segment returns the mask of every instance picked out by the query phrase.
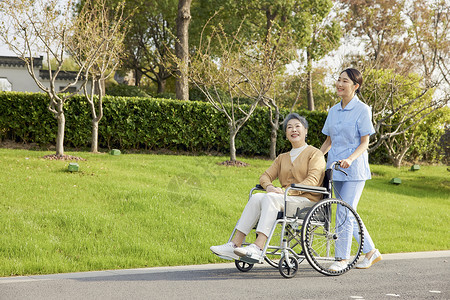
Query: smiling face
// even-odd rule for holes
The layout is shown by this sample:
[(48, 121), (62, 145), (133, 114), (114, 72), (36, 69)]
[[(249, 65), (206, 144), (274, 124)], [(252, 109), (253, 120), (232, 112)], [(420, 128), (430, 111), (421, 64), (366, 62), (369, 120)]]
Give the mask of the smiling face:
[(286, 135), (287, 139), (291, 142), (293, 148), (297, 148), (301, 147), (305, 144), (305, 140), (307, 132), (307, 130), (298, 119), (292, 119), (288, 121), (286, 128)]
[(355, 92), (358, 88), (360, 84), (355, 83), (351, 80), (346, 72), (342, 72), (339, 77), (336, 83), (337, 95), (343, 99), (344, 100), (350, 101), (354, 96)]

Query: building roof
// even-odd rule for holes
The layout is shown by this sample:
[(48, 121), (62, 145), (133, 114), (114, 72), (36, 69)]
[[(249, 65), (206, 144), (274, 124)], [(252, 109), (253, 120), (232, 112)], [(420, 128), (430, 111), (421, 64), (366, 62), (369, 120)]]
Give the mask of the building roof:
[[(0, 56), (0, 66), (26, 66), (26, 64), (24, 60), (18, 57), (12, 56)], [(38, 68), (42, 67), (43, 60), (43, 56), (38, 57), (40, 58), (35, 57), (34, 59), (33, 57), (33, 62), (34, 66)]]
[[(17, 67), (25, 67), (26, 65), (25, 61), (19, 57), (11, 56), (0, 56), (0, 66)], [(33, 58), (34, 67), (39, 69), (39, 74), (40, 78), (45, 79), (50, 79), (49, 72), (48, 70), (42, 70), (43, 62), (43, 56)], [(60, 71), (56, 79), (59, 80), (71, 80), (75, 79), (77, 75), (77, 71)], [(80, 79), (83, 79), (83, 76), (80, 76)]]
[[(75, 79), (78, 73), (79, 72), (73, 71), (60, 71), (57, 76), (56, 79), (59, 80), (71, 80)], [(50, 79), (49, 72), (48, 70), (39, 70), (39, 74), (40, 78), (45, 79)], [(83, 79), (83, 76), (80, 76), (79, 79)]]

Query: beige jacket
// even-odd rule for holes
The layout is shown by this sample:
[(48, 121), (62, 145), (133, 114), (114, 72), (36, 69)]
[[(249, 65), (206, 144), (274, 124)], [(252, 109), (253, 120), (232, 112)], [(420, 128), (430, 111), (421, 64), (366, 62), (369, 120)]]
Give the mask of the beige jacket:
[[(265, 190), (267, 186), (271, 185), (274, 180), (278, 178), (283, 188), (287, 188), (293, 183), (306, 185), (321, 186), (323, 181), (326, 164), (323, 153), (318, 149), (312, 146), (308, 145), (292, 163), (289, 152), (284, 153), (279, 155), (268, 169), (260, 176), (260, 184)], [(292, 190), (290, 195), (300, 195), (316, 202), (321, 199), (322, 195), (317, 193), (313, 193), (297, 191)]]

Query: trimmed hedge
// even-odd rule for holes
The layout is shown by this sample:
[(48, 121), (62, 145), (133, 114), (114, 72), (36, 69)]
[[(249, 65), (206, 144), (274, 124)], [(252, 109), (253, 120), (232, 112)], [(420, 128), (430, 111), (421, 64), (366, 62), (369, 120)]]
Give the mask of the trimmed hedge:
[[(101, 148), (128, 150), (144, 149), (149, 150), (165, 149), (198, 152), (216, 151), (224, 153), (229, 153), (229, 132), (227, 122), (223, 114), (214, 109), (212, 105), (206, 102), (169, 100), (165, 99), (122, 97), (108, 97), (104, 97), (104, 116), (99, 125), (99, 144)], [(0, 139), (11, 139), (18, 142), (35, 143), (42, 146), (54, 144), (57, 130), (57, 121), (47, 109), (48, 101), (47, 95), (38, 93), (0, 92)], [(258, 107), (252, 116), (239, 132), (236, 138), (236, 149), (238, 154), (269, 156), (270, 129), (268, 109), (264, 107)], [(65, 105), (66, 126), (65, 135), (65, 147), (86, 148), (90, 146), (91, 132), (90, 112), (86, 100), (81, 96), (74, 96), (67, 101)], [(308, 143), (319, 148), (325, 138), (321, 131), (326, 118), (325, 112), (296, 111), (307, 118), (309, 124)], [(278, 136), (277, 153), (288, 151), (290, 145), (280, 127)], [(290, 112), (283, 109), (281, 119)]]

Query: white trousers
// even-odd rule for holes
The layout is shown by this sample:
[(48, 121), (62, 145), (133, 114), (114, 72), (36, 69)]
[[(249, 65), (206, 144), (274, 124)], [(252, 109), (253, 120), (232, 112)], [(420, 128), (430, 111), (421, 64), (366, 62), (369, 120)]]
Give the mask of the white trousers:
[[(269, 236), (271, 230), (277, 218), (278, 212), (284, 210), (284, 194), (272, 193), (256, 193), (251, 196), (244, 209), (236, 227), (236, 229), (247, 235), (258, 222), (256, 232), (264, 234), (265, 236)], [(288, 196), (287, 198), (288, 212), (295, 212), (297, 207), (302, 208), (308, 206), (312, 207), (315, 203), (304, 197), (296, 196)]]

